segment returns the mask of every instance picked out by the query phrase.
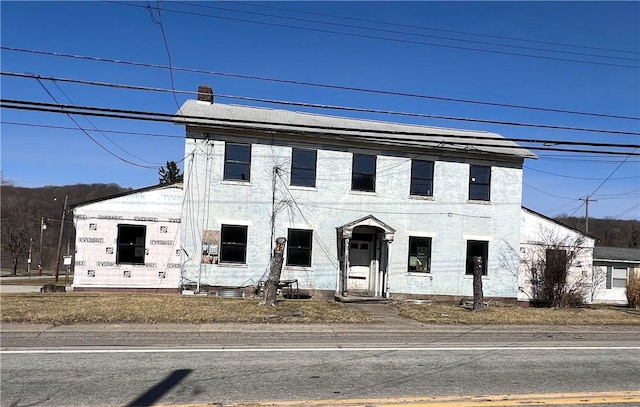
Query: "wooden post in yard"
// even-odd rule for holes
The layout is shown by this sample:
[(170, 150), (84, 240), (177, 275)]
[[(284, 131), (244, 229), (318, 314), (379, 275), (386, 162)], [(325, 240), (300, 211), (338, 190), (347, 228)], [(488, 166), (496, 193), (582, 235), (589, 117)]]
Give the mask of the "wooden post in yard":
[(483, 312), (483, 300), (482, 277), (483, 261), (482, 257), (472, 257), (473, 271), (473, 312)]
[(265, 284), (264, 294), (264, 298), (260, 305), (275, 306), (276, 304), (276, 300), (278, 285), (280, 279), (283, 263), (286, 238), (282, 237), (278, 237), (276, 240), (276, 246), (274, 250), (274, 254), (271, 260), (269, 276)]

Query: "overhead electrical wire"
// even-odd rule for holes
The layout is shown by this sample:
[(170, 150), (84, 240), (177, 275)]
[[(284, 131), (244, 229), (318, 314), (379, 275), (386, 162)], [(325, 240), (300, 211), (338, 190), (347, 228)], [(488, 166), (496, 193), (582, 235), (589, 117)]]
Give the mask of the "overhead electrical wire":
[[(94, 130), (88, 130), (82, 128), (78, 130), (85, 131), (96, 131), (102, 135), (106, 139), (121, 151), (128, 155), (132, 157), (148, 164), (157, 165), (163, 165), (161, 164), (152, 162), (135, 155), (132, 153), (126, 150), (116, 143), (110, 138), (105, 134), (99, 130), (97, 128), (93, 122), (89, 118), (85, 117), (85, 120), (92, 126)], [(69, 103), (73, 104), (73, 102), (63, 89), (58, 85), (56, 81), (53, 81), (53, 83), (60, 92), (65, 96)]]
[[(210, 75), (279, 83), (330, 89), (375, 94), (450, 102), (474, 104), (488, 106), (531, 110), (558, 113), (584, 115), (598, 117), (632, 120), (640, 120), (640, 117), (589, 112), (583, 112), (570, 110), (530, 106), (483, 101), (401, 92), (328, 84), (249, 75), (182, 67), (172, 67), (172, 70), (193, 73), (198, 73)], [(1, 45), (0, 49), (10, 51), (51, 56), (126, 65), (149, 68), (164, 69), (171, 68), (164, 65), (106, 58), (39, 50), (33, 50), (16, 47), (12, 47)]]
[[(451, 45), (440, 44), (402, 39), (380, 37), (378, 36), (352, 33), (343, 32), (307, 27), (302, 27), (285, 24), (273, 23), (236, 18), (219, 16), (208, 14), (170, 9), (165, 7), (163, 11), (174, 13), (204, 17), (216, 19), (248, 23), (253, 24), (315, 32), (327, 34), (334, 34), (352, 37), (381, 40), (393, 42), (444, 48), (488, 53), (513, 56), (519, 56), (539, 59), (607, 66), (625, 68), (640, 69), (640, 66), (609, 63), (547, 56), (527, 54), (512, 52), (492, 50)], [(131, 7), (146, 8), (142, 5), (112, 1), (109, 3), (119, 4)]]
[(230, 4), (241, 4), (253, 7), (258, 7), (278, 10), (302, 14), (315, 15), (327, 17), (371, 23), (379, 25), (384, 25), (418, 29), (422, 30), (444, 32), (464, 35), (507, 40), (542, 44), (559, 46), (615, 52), (633, 54), (640, 54), (640, 51), (634, 51), (614, 49), (573, 44), (553, 42), (514, 37), (468, 32), (456, 30), (434, 28), (432, 27), (395, 23), (386, 21), (342, 16), (341, 15), (299, 10), (273, 6), (270, 2), (268, 6), (263, 2), (250, 3), (239, 1), (234, 1)]
[[(537, 172), (555, 176), (564, 178), (584, 180), (598, 181), (602, 181), (604, 178), (593, 178), (583, 177), (571, 176), (564, 174), (560, 174), (541, 170), (526, 166), (523, 166), (523, 169)], [(627, 177), (611, 178), (611, 180), (622, 180), (627, 179), (640, 178), (640, 173), (639, 175)]]
[[(634, 132), (615, 130), (586, 128), (567, 126), (502, 121), (482, 119), (456, 117), (384, 110), (331, 105), (315, 104), (299, 102), (283, 101), (227, 95), (218, 95), (218, 97), (225, 97), (233, 99), (239, 99), (257, 101), (268, 103), (292, 105), (322, 109), (353, 111), (368, 113), (405, 116), (425, 118), (480, 123), (522, 127), (544, 128), (547, 129), (602, 133), (625, 135), (640, 135), (640, 132)], [(137, 90), (155, 91), (164, 92), (176, 92), (192, 94), (197, 94), (197, 92), (185, 91), (174, 91), (166, 89), (99, 82), (52, 77), (45, 77), (39, 75), (1, 72), (0, 74), (10, 76), (44, 80), (61, 81), (91, 85)], [(544, 143), (557, 144), (567, 144), (572, 142), (566, 142), (555, 140), (545, 140)], [(515, 141), (528, 142), (528, 140), (518, 139)], [(532, 140), (529, 142), (535, 142), (538, 140)]]
[[(281, 131), (293, 135), (306, 134), (305, 130), (316, 130), (341, 131), (346, 133), (330, 137), (334, 139), (341, 137), (346, 140), (352, 140), (350, 136), (357, 136), (357, 140), (363, 139), (384, 144), (389, 142), (383, 135), (404, 135), (425, 136), (423, 132), (401, 131), (367, 130), (329, 126), (303, 125), (292, 125), (288, 123), (280, 123), (249, 120), (224, 119), (182, 115), (178, 117), (174, 114), (97, 107), (54, 104), (40, 102), (6, 99), (2, 98), (0, 102), (0, 107), (22, 110), (39, 111), (69, 114), (75, 114), (148, 121), (165, 122), (196, 126), (208, 126), (216, 128), (255, 129), (255, 125), (275, 125), (292, 128)], [(640, 155), (635, 151), (640, 145), (627, 145), (606, 143), (564, 142), (568, 144), (579, 143), (583, 145), (587, 145), (603, 147), (634, 148), (634, 152), (606, 151), (574, 149), (567, 149), (544, 146), (540, 147), (528, 147), (516, 145), (508, 145), (500, 146), (493, 143), (488, 144), (475, 141), (467, 143), (463, 141), (447, 142), (444, 135), (442, 141), (428, 141), (441, 147), (449, 145), (477, 147), (484, 146), (499, 148), (586, 153), (617, 155)], [(476, 140), (513, 141), (522, 139), (515, 139), (460, 135), (451, 137)], [(393, 142), (398, 144), (415, 142), (416, 140), (396, 138)], [(368, 133), (379, 134), (379, 136), (371, 136), (361, 133)], [(324, 134), (315, 134), (319, 138), (325, 138)], [(532, 143), (540, 143), (540, 140), (533, 140)]]
[[(231, 11), (229, 12), (254, 15), (262, 17), (271, 17), (299, 22), (319, 24), (370, 31), (386, 33), (441, 40), (467, 43), (492, 46), (521, 49), (536, 51), (549, 52), (600, 58), (606, 58), (631, 61), (640, 62), (639, 58), (620, 57), (605, 55), (576, 52), (524, 46), (505, 44), (474, 40), (446, 37), (393, 30), (332, 22), (306, 19), (251, 11), (247, 11), (203, 4), (184, 2), (180, 2), (179, 5), (186, 5), (214, 10)], [(118, 2), (112, 1), (112, 3), (121, 4), (128, 4), (124, 2)], [(166, 11), (171, 11), (165, 8)]]
[[(153, 167), (141, 165), (128, 160), (118, 155), (107, 148), (93, 137), (72, 117), (71, 113), (63, 110), (59, 113), (63, 113), (68, 116), (70, 120), (74, 122), (79, 129), (96, 144), (109, 154), (124, 162), (138, 167), (150, 169), (151, 168), (155, 169), (157, 167)], [(47, 94), (56, 102), (58, 106), (63, 106), (55, 97), (46, 87), (42, 82), (38, 80), (38, 81)]]

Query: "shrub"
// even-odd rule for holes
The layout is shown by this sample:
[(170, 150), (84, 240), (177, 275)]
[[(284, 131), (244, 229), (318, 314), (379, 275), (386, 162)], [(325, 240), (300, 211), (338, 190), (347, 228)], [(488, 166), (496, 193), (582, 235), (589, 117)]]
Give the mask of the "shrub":
[(626, 296), (628, 301), (628, 305), (632, 308), (636, 309), (640, 309), (640, 273), (630, 273), (629, 280), (626, 289)]

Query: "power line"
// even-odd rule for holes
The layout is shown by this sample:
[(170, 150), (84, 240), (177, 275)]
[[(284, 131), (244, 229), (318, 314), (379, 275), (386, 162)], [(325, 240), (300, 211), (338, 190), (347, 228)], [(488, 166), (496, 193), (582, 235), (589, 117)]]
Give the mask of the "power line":
[[(538, 59), (550, 60), (616, 67), (639, 69), (640, 66), (616, 64), (610, 63), (563, 58), (529, 54), (474, 48), (452, 45), (439, 44), (420, 41), (407, 40), (392, 38), (388, 38), (371, 35), (359, 34), (306, 27), (302, 27), (284, 24), (264, 22), (237, 18), (217, 16), (208, 14), (175, 10), (164, 8), (165, 11), (174, 13), (204, 17), (216, 19), (241, 22), (253, 24), (292, 29), (330, 34), (335, 34), (352, 37), (381, 40), (393, 42), (453, 49), (505, 55), (514, 56), (520, 56)], [(133, 7), (144, 8), (145, 6), (134, 4), (118, 2), (113, 1), (112, 3)]]
[[(456, 117), (405, 112), (330, 105), (285, 101), (226, 95), (218, 95), (218, 97), (224, 97), (232, 99), (239, 99), (286, 105), (291, 105), (324, 109), (350, 111), (390, 115), (395, 115), (415, 117), (435, 119), (460, 121), (523, 127), (530, 127), (563, 130), (630, 135), (640, 135), (640, 132), (631, 132), (603, 129), (597, 129), (529, 123), (511, 122), (482, 119)], [(56, 81), (63, 81), (82, 84), (138, 90), (165, 92), (176, 92), (192, 94), (197, 94), (197, 92), (185, 91), (178, 91), (159, 88), (117, 84), (62, 78), (48, 77), (32, 74), (25, 74), (1, 72), (0, 74), (10, 76), (37, 79)], [(544, 140), (543, 142), (551, 144), (571, 144), (571, 142), (567, 142), (555, 140)], [(538, 140), (513, 139), (516, 141), (525, 142), (538, 142)], [(635, 145), (620, 145), (618, 147), (635, 147)]]
[[(523, 166), (523, 170), (524, 169), (537, 172), (555, 176), (565, 178), (585, 180), (601, 181), (604, 178), (595, 178), (581, 177), (571, 176), (564, 174), (560, 174), (541, 170), (526, 166)], [(614, 180), (620, 180), (627, 179), (640, 178), (640, 174), (636, 176), (627, 177), (611, 178)]]
[[(602, 58), (606, 58), (631, 61), (640, 62), (639, 58), (619, 57), (605, 55), (576, 52), (524, 46), (504, 44), (499, 43), (439, 36), (392, 30), (362, 26), (323, 21), (271, 14), (233, 9), (222, 7), (202, 4), (182, 2), (181, 5), (185, 4), (190, 6), (216, 10), (231, 11), (229, 12), (255, 15), (265, 17), (272, 17), (306, 23), (313, 23), (340, 27), (358, 29), (393, 34), (397, 34), (409, 36), (467, 43), (528, 50), (537, 51), (559, 53), (573, 55)], [(122, 2), (112, 2), (118, 4), (127, 4)], [(171, 10), (164, 9), (168, 11), (175, 11)]]
[[(129, 164), (140, 167), (149, 169), (150, 168), (156, 168), (154, 167), (144, 166), (130, 161), (116, 154), (107, 148), (90, 135), (71, 115), (72, 114), (62, 110), (60, 113), (66, 114), (82, 132), (86, 135), (96, 144), (104, 150), (113, 156), (122, 161)], [(46, 87), (39, 79), (38, 82), (49, 96), (56, 102), (58, 106), (63, 106), (55, 97)]]
[(508, 40), (568, 47), (587, 49), (634, 54), (640, 54), (640, 52), (636, 51), (622, 50), (580, 45), (554, 42), (535, 40), (513, 37), (493, 35), (478, 33), (474, 33), (456, 30), (441, 29), (430, 27), (394, 23), (386, 22), (388, 21), (365, 19), (361, 18), (340, 16), (340, 15), (315, 12), (290, 9), (268, 5), (264, 3), (248, 3), (234, 0), (233, 4), (241, 4), (251, 6), (297, 13), (322, 16), (364, 22), (409, 28), (414, 28), (423, 30), (445, 32), (473, 36), (477, 36), (489, 38), (504, 39)]
[[(281, 123), (247, 120), (225, 119), (183, 115), (178, 118), (174, 114), (107, 108), (53, 104), (39, 102), (4, 99), (0, 99), (1, 107), (23, 110), (42, 111), (56, 113), (75, 114), (149, 121), (178, 123), (186, 125), (200, 126), (204, 125), (216, 128), (255, 129), (255, 125), (276, 125), (292, 128), (282, 132), (294, 135), (308, 134), (303, 130), (341, 131), (347, 133), (331, 137), (321, 134), (315, 134), (319, 138), (329, 138), (334, 139), (342, 137), (346, 140), (353, 140), (352, 136), (356, 136), (358, 141), (363, 139), (388, 145), (388, 139), (381, 136), (371, 136), (361, 133), (370, 133), (384, 135), (404, 135), (423, 136), (427, 134), (420, 132), (377, 130), (365, 130), (341, 127), (336, 127), (309, 125), (292, 125), (288, 123)], [(544, 146), (540, 147), (525, 147), (514, 144), (501, 146), (476, 142), (469, 143), (462, 141), (429, 141), (434, 147), (439, 148), (450, 146), (486, 146), (496, 148), (521, 149), (531, 149), (543, 151), (555, 151), (618, 155), (640, 155), (634, 152), (605, 151), (574, 149), (564, 149)], [(513, 139), (478, 136), (453, 135), (448, 137), (456, 138), (485, 139), (496, 141), (514, 141), (520, 139)], [(619, 144), (567, 142), (612, 147), (618, 147), (625, 146)], [(416, 140), (396, 138), (393, 143), (411, 145)], [(628, 145), (635, 149), (640, 148), (638, 145)], [(541, 143), (540, 139), (531, 142)]]
[[(134, 158), (149, 164), (158, 165), (163, 165), (161, 164), (152, 162), (144, 159), (133, 154), (129, 152), (124, 149), (105, 134), (98, 130), (94, 123), (86, 117), (85, 118), (88, 123), (106, 139), (123, 152)], [(60, 92), (65, 96), (69, 103), (73, 104), (73, 102), (63, 89), (58, 86), (57, 82), (53, 80), (53, 83)], [(79, 130), (84, 131), (85, 129), (80, 128)]]
[[(198, 73), (219, 76), (270, 82), (348, 91), (412, 98), (481, 105), (559, 113), (583, 115), (599, 117), (633, 120), (640, 120), (638, 117), (568, 110), (492, 102), (418, 94), (338, 85), (265, 77), (199, 69), (182, 67), (173, 67), (173, 70), (191, 73)], [(113, 59), (39, 50), (32, 50), (16, 47), (0, 46), (2, 50), (52, 56), (117, 64), (121, 64), (147, 68), (170, 69), (163, 65)], [(17, 76), (20, 74), (12, 74)]]
[(639, 208), (640, 207), (640, 203), (638, 203), (616, 215), (611, 219), (613, 220), (617, 220), (628, 213), (632, 212), (634, 210)]

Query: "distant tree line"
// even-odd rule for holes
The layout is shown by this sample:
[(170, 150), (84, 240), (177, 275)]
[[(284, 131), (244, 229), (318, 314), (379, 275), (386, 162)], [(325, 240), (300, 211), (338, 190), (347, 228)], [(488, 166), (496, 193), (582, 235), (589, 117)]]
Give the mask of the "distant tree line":
[[(38, 273), (38, 265), (42, 258), (42, 268), (48, 273), (56, 268), (57, 248), (65, 196), (68, 196), (68, 209), (62, 241), (62, 254), (67, 254), (67, 244), (70, 255), (75, 252), (75, 233), (70, 208), (75, 204), (114, 195), (132, 190), (131, 188), (124, 188), (116, 184), (81, 184), (65, 186), (48, 186), (36, 188), (27, 188), (15, 186), (9, 181), (3, 179), (0, 197), (1, 231), (0, 241), (1, 257), (0, 267), (4, 270), (10, 269), (13, 273), (26, 270), (29, 250), (31, 246), (31, 273)], [(46, 229), (42, 230), (42, 224), (46, 225)], [(42, 235), (42, 248), (39, 244)]]
[[(633, 248), (640, 248), (640, 221), (636, 220), (618, 220), (593, 218), (589, 218), (589, 234), (599, 239), (596, 243), (596, 246), (603, 246)], [(561, 216), (554, 218), (559, 222), (584, 232), (585, 228), (585, 219), (580, 217), (573, 217)]]

